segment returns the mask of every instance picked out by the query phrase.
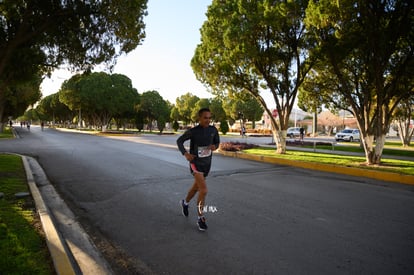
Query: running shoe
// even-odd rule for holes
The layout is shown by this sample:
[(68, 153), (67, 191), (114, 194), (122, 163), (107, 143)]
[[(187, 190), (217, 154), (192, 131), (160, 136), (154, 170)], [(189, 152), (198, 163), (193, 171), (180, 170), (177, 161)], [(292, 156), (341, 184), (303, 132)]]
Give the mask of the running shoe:
[(198, 221), (197, 223), (200, 231), (204, 231), (207, 230), (208, 227), (206, 223), (206, 219), (204, 217), (200, 217), (199, 216)]
[(186, 217), (188, 217), (189, 214), (188, 209), (189, 206), (184, 203), (184, 200), (181, 200), (180, 203), (182, 207), (182, 214)]

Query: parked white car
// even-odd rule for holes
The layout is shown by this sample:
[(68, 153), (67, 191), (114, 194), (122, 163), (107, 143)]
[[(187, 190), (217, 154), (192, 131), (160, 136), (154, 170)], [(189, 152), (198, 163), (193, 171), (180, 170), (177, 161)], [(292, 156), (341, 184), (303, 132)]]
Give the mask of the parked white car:
[(355, 140), (360, 140), (360, 133), (358, 129), (345, 129), (335, 135), (335, 140), (338, 141), (342, 140), (351, 142)]
[(300, 135), (300, 127), (291, 127), (287, 129), (287, 137), (292, 138), (301, 136)]

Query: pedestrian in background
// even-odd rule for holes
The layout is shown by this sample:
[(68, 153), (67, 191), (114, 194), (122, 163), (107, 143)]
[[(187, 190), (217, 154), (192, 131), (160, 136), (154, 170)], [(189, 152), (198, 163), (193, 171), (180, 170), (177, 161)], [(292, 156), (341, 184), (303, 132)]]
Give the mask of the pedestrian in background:
[(304, 133), (305, 131), (303, 127), (300, 127), (300, 131), (299, 129), (300, 133), (300, 139), (303, 143), (304, 137)]

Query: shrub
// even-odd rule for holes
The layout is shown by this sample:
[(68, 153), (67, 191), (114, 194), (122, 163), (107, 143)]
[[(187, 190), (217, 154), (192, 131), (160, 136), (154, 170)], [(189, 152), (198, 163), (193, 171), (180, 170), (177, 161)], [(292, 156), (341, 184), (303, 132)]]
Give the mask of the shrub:
[(229, 127), (227, 121), (223, 120), (225, 121), (221, 121), (220, 124), (220, 130), (224, 135), (229, 131)]
[(259, 147), (258, 145), (245, 143), (237, 142), (225, 142), (220, 144), (220, 149), (224, 151), (239, 151), (247, 149), (255, 148)]
[(176, 121), (174, 121), (172, 127), (173, 128), (175, 132), (177, 132), (179, 128), (179, 123)]

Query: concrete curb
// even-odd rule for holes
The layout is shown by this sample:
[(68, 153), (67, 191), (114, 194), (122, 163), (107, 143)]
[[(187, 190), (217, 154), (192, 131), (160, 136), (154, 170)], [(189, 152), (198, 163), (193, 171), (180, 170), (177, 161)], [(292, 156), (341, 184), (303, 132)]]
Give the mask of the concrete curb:
[(311, 162), (297, 161), (271, 157), (246, 154), (242, 152), (238, 152), (224, 151), (220, 150), (219, 153), (225, 156), (263, 162), (297, 167), (327, 172), (336, 173), (360, 177), (365, 177), (374, 179), (379, 180), (399, 183), (401, 184), (414, 185), (414, 176), (400, 174), (396, 173), (381, 171), (365, 169), (356, 168), (352, 167), (346, 167), (335, 165), (323, 164)]
[(26, 171), (27, 179), (31, 193), (36, 205), (46, 237), (47, 244), (53, 261), (56, 273), (60, 275), (87, 274), (101, 274), (99, 275), (114, 274), (110, 267), (79, 223), (76, 221), (76, 217), (61, 198), (47, 179), (45, 173), (36, 160), (30, 157), (21, 156)]
[(46, 240), (53, 262), (57, 274), (67, 274), (69, 275), (76, 274), (65, 248), (64, 244), (52, 221), (50, 213), (44, 202), (42, 197), (36, 185), (31, 171), (30, 166), (26, 157), (22, 155), (23, 164), (26, 171), (27, 180), (31, 193), (36, 205), (37, 210), (41, 220), (42, 226), (46, 236)]

